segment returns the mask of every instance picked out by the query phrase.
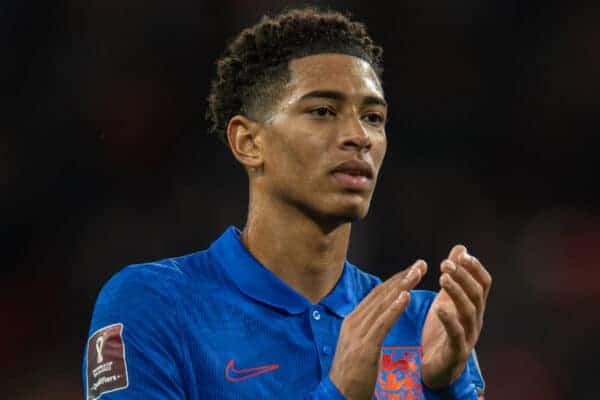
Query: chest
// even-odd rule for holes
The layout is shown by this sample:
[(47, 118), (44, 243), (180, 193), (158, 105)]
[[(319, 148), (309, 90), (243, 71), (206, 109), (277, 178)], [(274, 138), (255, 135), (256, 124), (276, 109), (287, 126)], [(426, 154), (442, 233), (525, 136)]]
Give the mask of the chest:
[[(217, 398), (222, 399), (251, 399), (274, 398), (301, 399), (316, 388), (329, 372), (334, 357), (342, 319), (323, 306), (315, 305), (300, 314), (292, 314), (260, 304), (232, 300), (218, 305), (206, 303), (187, 311), (189, 318), (183, 337), (185, 354), (189, 361), (186, 365), (186, 391), (191, 399)], [(383, 399), (394, 398), (398, 400), (411, 397), (397, 395), (412, 393), (418, 377), (420, 365), (419, 339), (410, 321), (399, 321), (385, 340), (375, 398)]]

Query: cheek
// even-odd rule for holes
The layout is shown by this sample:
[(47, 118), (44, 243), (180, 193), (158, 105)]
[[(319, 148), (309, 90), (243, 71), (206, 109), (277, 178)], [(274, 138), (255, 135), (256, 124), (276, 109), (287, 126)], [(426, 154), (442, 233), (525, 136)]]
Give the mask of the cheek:
[(291, 174), (305, 177), (311, 175), (311, 171), (318, 170), (320, 159), (325, 152), (324, 143), (320, 143), (319, 139), (314, 136), (300, 130), (296, 130), (280, 135), (272, 144), (269, 149), (270, 155), (269, 160), (278, 169), (280, 174)]
[(297, 180), (303, 168), (303, 157), (297, 146), (287, 138), (279, 136), (276, 140), (270, 141), (269, 145), (265, 150), (265, 177), (277, 187), (286, 187), (294, 181), (297, 185)]
[(387, 141), (384, 135), (382, 138), (375, 142), (372, 148), (373, 161), (378, 171), (384, 160), (387, 149)]

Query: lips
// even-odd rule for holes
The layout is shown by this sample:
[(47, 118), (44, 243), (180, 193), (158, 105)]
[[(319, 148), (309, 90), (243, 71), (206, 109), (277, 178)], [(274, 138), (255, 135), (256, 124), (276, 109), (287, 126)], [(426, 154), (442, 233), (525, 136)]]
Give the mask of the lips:
[(371, 166), (368, 162), (359, 160), (352, 160), (341, 163), (331, 172), (336, 173), (340, 173), (356, 177), (364, 177), (368, 179), (373, 179), (373, 170)]
[(374, 175), (373, 170), (370, 164), (364, 161), (354, 160), (344, 162), (339, 165), (332, 171), (333, 177), (337, 184), (346, 189), (349, 189), (355, 191), (363, 191), (368, 190), (371, 186), (371, 182)]

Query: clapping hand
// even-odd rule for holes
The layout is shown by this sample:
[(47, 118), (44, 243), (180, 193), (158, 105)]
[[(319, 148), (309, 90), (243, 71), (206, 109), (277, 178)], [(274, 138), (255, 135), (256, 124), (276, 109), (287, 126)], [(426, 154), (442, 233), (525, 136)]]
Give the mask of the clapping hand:
[(441, 389), (448, 386), (458, 378), (464, 370), (469, 357), (479, 337), (482, 327), (486, 303), (492, 280), (490, 274), (476, 258), (468, 254), (467, 250), (462, 244), (453, 247), (447, 259), (441, 263), (440, 292), (436, 297), (429, 311), (425, 321), (422, 334), (423, 356), (421, 373), (424, 384), (430, 389)]

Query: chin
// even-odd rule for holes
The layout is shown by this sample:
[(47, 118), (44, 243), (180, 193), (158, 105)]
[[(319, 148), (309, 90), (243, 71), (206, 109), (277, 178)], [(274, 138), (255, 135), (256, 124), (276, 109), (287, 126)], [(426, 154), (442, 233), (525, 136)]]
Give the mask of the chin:
[(333, 228), (342, 224), (354, 222), (365, 218), (369, 210), (371, 196), (363, 193), (345, 193), (341, 195), (339, 194), (332, 196), (318, 196), (311, 201), (303, 202), (298, 202), (297, 205), (308, 215), (313, 219)]
[(354, 222), (365, 218), (369, 209), (370, 201), (363, 198), (355, 198), (348, 202), (348, 198), (343, 201), (336, 202), (327, 214), (333, 218), (343, 223)]
[(361, 220), (365, 218), (368, 212), (368, 210), (362, 209), (358, 210), (344, 210), (344, 211), (341, 215), (341, 219), (345, 222), (353, 222)]

